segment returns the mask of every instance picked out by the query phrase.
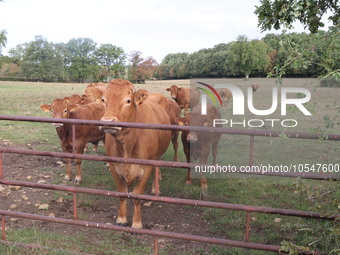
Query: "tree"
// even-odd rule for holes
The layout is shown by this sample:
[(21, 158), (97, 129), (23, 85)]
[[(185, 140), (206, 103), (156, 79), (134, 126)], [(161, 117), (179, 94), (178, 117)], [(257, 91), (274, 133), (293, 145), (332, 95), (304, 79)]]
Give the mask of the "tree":
[(36, 36), (34, 41), (18, 45), (15, 49), (11, 49), (10, 53), (15, 61), (20, 64), (20, 74), (28, 79), (38, 80), (43, 81), (55, 81), (64, 80), (66, 75), (65, 73), (63, 57), (58, 51), (53, 43), (49, 43), (46, 39), (41, 36)]
[(125, 69), (124, 63), (126, 58), (126, 54), (125, 54), (123, 49), (119, 47), (115, 46), (111, 44), (101, 44), (100, 46), (94, 53), (97, 59), (97, 63), (102, 67), (102, 70), (100, 75), (100, 79), (102, 82), (105, 78), (107, 82), (108, 81), (110, 76), (112, 76), (116, 78), (120, 78), (124, 75)]
[(250, 74), (254, 74), (263, 73), (270, 64), (270, 59), (268, 55), (268, 47), (263, 41), (257, 40), (248, 41), (247, 37), (243, 36), (239, 36), (237, 41), (232, 43), (230, 46), (228, 57), (228, 64), (231, 74), (236, 76), (243, 75), (248, 78)]
[(71, 39), (66, 45), (66, 64), (70, 79), (74, 81), (80, 82), (84, 82), (87, 80), (93, 80), (98, 70), (98, 67), (96, 63), (96, 59), (94, 53), (96, 49), (96, 43), (92, 39), (88, 38), (78, 38), (76, 39)]
[(335, 26), (339, 25), (340, 15), (340, 6), (338, 0), (330, 0), (326, 1), (322, 0), (260, 0), (261, 5), (256, 7), (255, 13), (258, 17), (258, 25), (262, 31), (269, 30), (273, 28), (277, 30), (281, 28), (292, 28), (292, 22), (298, 21), (304, 25), (304, 27), (309, 29), (312, 33), (316, 33), (320, 27), (324, 27), (324, 24), (321, 20), (325, 13), (331, 13), (328, 19), (333, 22), (334, 27)]
[(138, 82), (143, 82), (147, 79), (149, 79), (153, 77), (155, 72), (156, 72), (158, 65), (157, 61), (155, 60), (151, 57), (148, 57), (145, 61), (141, 56), (142, 52), (138, 51), (135, 51), (130, 54), (130, 61), (129, 59), (130, 64), (129, 69), (129, 75), (128, 75), (130, 80)]
[(0, 56), (1, 54), (2, 49), (6, 47), (7, 40), (6, 33), (8, 33), (4, 30), (0, 31)]

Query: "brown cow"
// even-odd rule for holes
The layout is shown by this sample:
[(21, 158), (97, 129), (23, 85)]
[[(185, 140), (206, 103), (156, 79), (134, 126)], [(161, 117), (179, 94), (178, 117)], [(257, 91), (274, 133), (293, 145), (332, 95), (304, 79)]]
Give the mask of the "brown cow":
[[(125, 80), (118, 79), (111, 81), (103, 95), (103, 102), (106, 107), (105, 113), (101, 120), (106, 121), (114, 121), (163, 124), (170, 124), (170, 120), (168, 115), (165, 110), (152, 100), (147, 99), (136, 101), (133, 84)], [(105, 126), (101, 127), (106, 133), (106, 141), (105, 146), (107, 155), (128, 158), (151, 159), (158, 160), (167, 149), (170, 142), (171, 135), (171, 131), (145, 129), (127, 128)], [(109, 162), (110, 171), (116, 183), (119, 192), (128, 192), (128, 188), (136, 179), (136, 185), (132, 191), (136, 194), (143, 194), (148, 179), (152, 171), (152, 166), (142, 165), (122, 164)], [(132, 223), (132, 228), (142, 228), (141, 209), (141, 200), (134, 199), (134, 211)], [(127, 224), (127, 203), (125, 198), (121, 198), (118, 216), (116, 222), (123, 225)]]
[(230, 90), (226, 88), (222, 88), (220, 91), (220, 95), (222, 100), (222, 104), (224, 109), (229, 109), (229, 102), (232, 98), (232, 94)]
[[(166, 98), (162, 95), (157, 93), (150, 93), (146, 90), (140, 89), (135, 94), (135, 99), (137, 103), (138, 104), (147, 98), (150, 98), (147, 100), (152, 100), (159, 104), (166, 110), (168, 114), (170, 119), (170, 123), (173, 125), (177, 124), (176, 120), (180, 117), (181, 113), (181, 109), (180, 108), (173, 100)], [(174, 161), (178, 161), (178, 139), (179, 131), (172, 130), (172, 136), (171, 140), (173, 145), (174, 153)]]
[[(100, 104), (95, 103), (84, 105), (69, 105), (64, 99), (54, 99), (50, 105), (44, 104), (39, 107), (46, 112), (52, 112), (54, 118), (86, 119), (89, 120), (100, 120), (104, 113), (104, 106)], [(97, 126), (83, 125), (75, 125), (75, 152), (79, 154), (83, 154), (85, 146), (88, 142), (97, 143), (101, 140), (103, 140), (105, 135)], [(72, 152), (72, 125), (68, 124), (64, 124), (54, 124), (58, 135), (63, 152)], [(76, 176), (74, 182), (75, 184), (79, 184), (82, 179), (82, 175), (81, 166), (82, 160), (78, 159), (76, 161)], [(72, 170), (71, 159), (65, 159), (66, 165), (66, 174), (64, 180), (64, 182), (71, 180)]]
[(171, 99), (172, 99), (179, 105), (180, 109), (184, 109), (184, 116), (186, 116), (186, 115), (190, 106), (190, 88), (178, 87), (175, 85), (170, 86), (172, 87), (165, 89), (170, 92)]
[(252, 88), (253, 94), (257, 91), (258, 87), (258, 84), (256, 83), (254, 84), (252, 84)]
[[(193, 160), (198, 160), (199, 164), (207, 164), (208, 159), (210, 152), (210, 147), (212, 150), (212, 154), (213, 158), (212, 165), (216, 165), (216, 158), (218, 151), (218, 146), (221, 135), (216, 133), (203, 133), (182, 131), (182, 135), (181, 137), (185, 154), (188, 162), (190, 162), (190, 155)], [(200, 126), (213, 127), (213, 119), (220, 119), (221, 115), (218, 109), (208, 103), (207, 108), (207, 115), (201, 115), (201, 107), (197, 106), (184, 118), (179, 118), (177, 123), (181, 125)], [(206, 179), (203, 174), (201, 177), (201, 189), (204, 196), (208, 188)], [(192, 181), (190, 171), (188, 168), (188, 171), (186, 183), (191, 185)], [(221, 127), (221, 125), (216, 125), (217, 127)]]

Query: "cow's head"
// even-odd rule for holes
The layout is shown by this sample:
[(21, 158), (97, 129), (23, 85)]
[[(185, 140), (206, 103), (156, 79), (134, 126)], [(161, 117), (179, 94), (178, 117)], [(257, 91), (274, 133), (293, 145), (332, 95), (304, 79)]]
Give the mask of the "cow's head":
[[(40, 108), (45, 112), (52, 112), (52, 117), (55, 118), (68, 118), (69, 116), (69, 111), (68, 107), (69, 105), (65, 99), (54, 99), (51, 104), (52, 105), (44, 104), (40, 105)], [(61, 123), (53, 123), (54, 126), (58, 127), (64, 125)]]
[[(135, 92), (133, 84), (128, 81), (119, 79), (110, 82), (103, 94), (102, 101), (106, 108), (104, 115), (101, 119), (103, 121), (126, 122), (134, 122), (136, 119), (137, 109), (148, 97), (148, 92), (145, 90), (139, 90)], [(121, 127), (107, 126), (103, 126), (99, 128), (107, 133), (114, 134), (123, 129)]]
[(172, 85), (171, 87), (166, 89), (166, 90), (170, 92), (170, 94), (171, 98), (175, 100), (176, 98), (177, 100), (177, 95), (179, 90), (180, 92), (181, 88), (176, 86), (177, 85)]
[(100, 102), (102, 97), (103, 97), (103, 91), (99, 89), (96, 87), (87, 87), (85, 90), (85, 94), (90, 101), (99, 103)]

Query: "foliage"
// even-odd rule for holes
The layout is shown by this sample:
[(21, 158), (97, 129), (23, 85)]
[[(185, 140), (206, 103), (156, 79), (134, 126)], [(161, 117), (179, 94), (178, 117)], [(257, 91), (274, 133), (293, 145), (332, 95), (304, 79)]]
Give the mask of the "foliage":
[(100, 74), (99, 80), (102, 81), (111, 79), (110, 77), (116, 78), (120, 78), (124, 76), (125, 70), (124, 64), (126, 57), (126, 56), (123, 49), (119, 47), (115, 46), (111, 44), (101, 44), (99, 48), (95, 50), (95, 52), (94, 53), (97, 59), (97, 63), (102, 67)]
[(6, 33), (8, 33), (4, 30), (0, 31), (0, 54), (1, 54), (2, 49), (5, 48), (7, 41)]
[(263, 73), (269, 65), (270, 61), (269, 55), (267, 54), (268, 50), (268, 46), (263, 41), (257, 40), (248, 41), (248, 39), (244, 36), (240, 36), (237, 41), (231, 44), (229, 54), (229, 63), (230, 72), (234, 75), (238, 76), (239, 75), (244, 75), (247, 77), (251, 74), (259, 74)]
[(96, 43), (92, 39), (88, 38), (79, 38), (75, 39), (71, 39), (66, 45), (66, 64), (70, 78), (75, 81), (83, 82), (89, 79), (93, 79), (95, 73), (98, 69), (97, 68), (96, 61), (94, 53), (96, 48)]
[[(44, 38), (40, 36), (36, 36), (34, 41), (17, 45), (15, 48), (9, 51), (12, 63), (6, 62), (10, 64), (15, 64), (19, 66), (19, 72), (15, 75), (14, 79), (21, 80), (46, 81), (52, 82), (59, 81), (72, 81), (81, 82), (97, 80), (104, 81), (112, 77), (119, 78), (123, 76), (125, 72), (124, 62), (126, 57), (123, 49), (111, 44), (101, 44), (98, 49), (96, 44), (91, 38), (73, 38), (67, 43), (55, 43), (49, 42)], [(13, 72), (7, 72), (6, 76), (2, 71), (2, 79), (12, 79)]]
[(150, 57), (144, 60), (141, 56), (143, 54), (139, 51), (135, 51), (130, 54), (130, 58), (129, 63), (130, 63), (129, 68), (129, 78), (131, 81), (140, 82), (144, 83), (145, 80), (153, 77), (158, 65), (157, 61)]
[(326, 12), (332, 13), (328, 19), (333, 22), (334, 27), (339, 24), (340, 16), (340, 8), (338, 0), (331, 0), (327, 1), (321, 0), (296, 0), (292, 1), (270, 0), (260, 0), (261, 5), (256, 7), (255, 13), (258, 17), (258, 25), (262, 31), (274, 29), (286, 28), (291, 29), (293, 22), (298, 21), (300, 22), (313, 33), (316, 33), (320, 27), (324, 27), (324, 24), (321, 20)]
[(20, 45), (18, 45), (16, 49), (10, 51), (10, 53), (16, 62), (20, 63), (21, 69), (21, 76), (25, 76), (23, 77), (38, 79), (42, 81), (57, 81), (62, 79), (66, 76), (65, 72), (63, 58), (53, 44), (48, 42), (46, 39), (40, 36), (36, 36), (34, 41)]

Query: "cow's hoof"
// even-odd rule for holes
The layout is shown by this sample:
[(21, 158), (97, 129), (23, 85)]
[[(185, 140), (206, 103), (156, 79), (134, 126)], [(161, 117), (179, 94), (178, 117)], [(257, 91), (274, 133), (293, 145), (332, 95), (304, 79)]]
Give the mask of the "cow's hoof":
[(203, 198), (208, 196), (208, 189), (206, 188), (201, 188), (202, 198), (203, 196)]
[(117, 223), (117, 221), (115, 225), (120, 226), (127, 227), (128, 225), (127, 221), (126, 223)]
[(76, 185), (78, 185), (83, 181), (80, 179), (75, 179), (73, 183)]
[(70, 181), (72, 179), (68, 178), (64, 178), (63, 183), (66, 183)]

